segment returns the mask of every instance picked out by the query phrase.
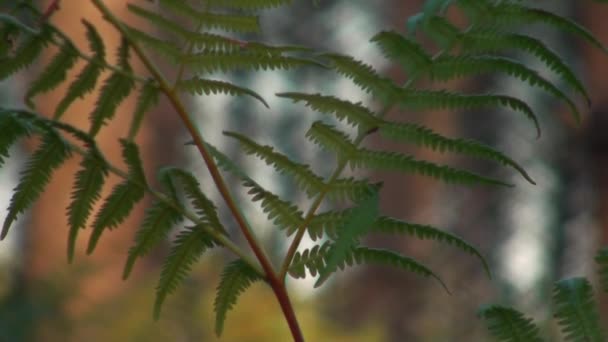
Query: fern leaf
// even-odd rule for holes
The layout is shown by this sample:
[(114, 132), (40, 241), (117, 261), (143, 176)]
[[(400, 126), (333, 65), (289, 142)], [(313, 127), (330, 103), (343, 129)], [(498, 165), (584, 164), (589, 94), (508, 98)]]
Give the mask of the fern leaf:
[(599, 267), (598, 273), (599, 277), (599, 281), (600, 285), (604, 292), (608, 293), (608, 247), (604, 247), (596, 254), (595, 260)]
[(321, 56), (330, 60), (332, 66), (335, 71), (349, 79), (352, 79), (354, 83), (367, 93), (371, 93), (386, 103), (392, 101), (398, 97), (398, 87), (390, 79), (380, 76), (371, 66), (356, 60), (349, 56), (334, 54), (326, 54)]
[(314, 143), (329, 151), (335, 152), (342, 158), (348, 159), (357, 153), (357, 148), (347, 135), (331, 126), (320, 121), (315, 121), (307, 132), (306, 137)]
[(54, 130), (48, 129), (44, 134), (42, 144), (34, 153), (20, 174), (20, 178), (18, 184), (15, 189), (8, 208), (8, 213), (5, 219), (0, 236), (0, 240), (5, 238), (12, 224), (16, 219), (18, 215), (24, 212), (42, 193), (49, 181), (54, 170), (58, 168), (70, 157), (71, 153), (68, 145)]
[(103, 157), (96, 148), (91, 147), (80, 164), (81, 168), (76, 174), (70, 203), (67, 209), (68, 213), (68, 221), (70, 228), (68, 239), (68, 247), (67, 252), (68, 258), (68, 262), (72, 262), (74, 256), (76, 241), (79, 230), (85, 227), (88, 218), (91, 212), (93, 204), (100, 198), (100, 193), (105, 180), (108, 174), (108, 167)]
[(111, 229), (117, 226), (125, 220), (133, 209), (134, 205), (142, 199), (147, 185), (137, 146), (131, 142), (121, 140), (123, 158), (128, 166), (128, 178), (121, 183), (114, 187), (111, 193), (105, 200), (95, 219), (87, 250), (88, 255), (92, 253), (106, 228)]
[(435, 151), (444, 152), (455, 152), (470, 156), (499, 162), (503, 165), (511, 167), (520, 173), (526, 180), (532, 184), (536, 184), (533, 179), (529, 176), (525, 169), (502, 152), (498, 151), (491, 147), (474, 140), (466, 139), (453, 139), (447, 138), (421, 125), (405, 123), (385, 122), (380, 125), (380, 132), (383, 137), (396, 141), (408, 142), (421, 146), (428, 147)]
[(221, 276), (221, 280), (217, 290), (214, 302), (214, 310), (216, 314), (215, 332), (218, 337), (221, 336), (228, 311), (236, 304), (239, 295), (242, 293), (255, 282), (263, 280), (253, 268), (241, 260), (235, 260), (225, 267)]
[(374, 113), (367, 108), (363, 106), (361, 102), (357, 103), (353, 103), (349, 101), (344, 101), (332, 96), (325, 96), (318, 94), (290, 93), (280, 93), (276, 96), (292, 99), (294, 103), (302, 101), (309, 107), (314, 110), (324, 113), (336, 116), (339, 120), (344, 121), (351, 125), (359, 127), (360, 131), (365, 132), (372, 128), (376, 127), (380, 123), (379, 119), (375, 117)]
[(129, 134), (129, 137), (133, 138), (139, 130), (145, 114), (149, 111), (158, 103), (159, 99), (160, 90), (153, 81), (149, 80), (142, 87), (139, 94), (132, 121)]
[(244, 96), (242, 95), (250, 96), (260, 101), (265, 107), (269, 108), (269, 106), (262, 96), (249, 88), (241, 87), (231, 83), (223, 81), (199, 78), (198, 76), (190, 79), (181, 81), (178, 84), (178, 89), (189, 93), (193, 95), (196, 94), (200, 95), (204, 94), (208, 95), (211, 93), (215, 94), (222, 93), (234, 96)]
[(66, 93), (58, 105), (55, 111), (54, 117), (57, 118), (61, 117), (72, 103), (78, 98), (83, 97), (94, 89), (102, 70), (101, 64), (105, 62), (105, 48), (102, 39), (94, 26), (83, 19), (83, 23), (86, 28), (86, 36), (91, 49), (94, 53), (93, 58), (93, 62), (89, 62), (81, 72), (77, 75), (75, 80), (70, 85)]
[(197, 72), (207, 73), (220, 72), (227, 72), (235, 70), (243, 70), (247, 69), (258, 70), (290, 69), (303, 66), (315, 66), (325, 68), (325, 66), (313, 60), (288, 56), (249, 54), (235, 54), (218, 51), (208, 51), (208, 52), (186, 55), (181, 58), (181, 62), (187, 67)]
[(348, 199), (353, 202), (359, 202), (371, 195), (371, 194), (380, 190), (382, 183), (377, 183), (373, 184), (366, 180), (358, 180), (351, 177), (346, 178), (339, 178), (326, 185), (328, 189), (326, 190), (327, 197), (335, 201), (343, 201)]
[(580, 94), (590, 103), (591, 101), (585, 87), (568, 65), (566, 65), (558, 55), (549, 48), (540, 40), (536, 38), (519, 34), (508, 33), (492, 30), (473, 30), (475, 31), (462, 35), (460, 38), (464, 52), (469, 54), (474, 53), (494, 53), (505, 50), (518, 49), (529, 53), (537, 57), (551, 70), (561, 77), (564, 82)]
[(280, 230), (286, 230), (288, 236), (294, 233), (303, 221), (303, 214), (296, 205), (280, 198), (251, 180), (244, 181), (244, 186), (250, 188), (248, 194), (252, 195), (252, 202), (260, 201), (263, 212), (267, 214), (269, 220), (271, 220)]
[(510, 2), (502, 2), (493, 8), (490, 16), (491, 20), (488, 24), (493, 27), (516, 27), (525, 24), (536, 24), (541, 23), (584, 39), (596, 47), (604, 51), (608, 52), (603, 44), (590, 32), (582, 26), (568, 18), (540, 9), (527, 7)]
[(574, 102), (563, 92), (550, 82), (541, 76), (535, 71), (514, 60), (505, 57), (487, 56), (445, 56), (437, 58), (430, 71), (431, 77), (435, 80), (447, 81), (459, 77), (482, 73), (503, 72), (511, 76), (518, 78), (532, 86), (536, 86), (546, 91), (557, 98), (567, 103), (576, 119), (580, 121), (580, 114)]
[(166, 298), (170, 293), (174, 292), (177, 287), (186, 277), (194, 264), (206, 250), (215, 246), (214, 240), (199, 226), (185, 228), (181, 233), (177, 236), (169, 256), (164, 264), (160, 279), (156, 289), (156, 298), (154, 306), (154, 315), (155, 319), (159, 318), (162, 306)]
[(433, 62), (431, 58), (419, 44), (409, 39), (394, 31), (384, 31), (375, 35), (371, 40), (379, 46), (385, 57), (395, 60), (402, 66), (409, 77), (415, 77), (418, 73), (426, 71), (430, 67)]
[(75, 48), (71, 43), (65, 42), (58, 53), (55, 56), (50, 63), (38, 77), (38, 78), (31, 82), (28, 90), (26, 94), (26, 101), (31, 108), (33, 108), (32, 98), (39, 94), (47, 92), (55, 88), (65, 80), (68, 72), (74, 65), (78, 56)]
[(478, 316), (484, 319), (487, 328), (494, 338), (499, 341), (510, 342), (540, 342), (543, 340), (538, 336), (539, 329), (530, 318), (526, 318), (523, 314), (511, 308), (495, 305), (481, 307), (478, 312)]
[(556, 282), (554, 287), (553, 296), (553, 300), (555, 304), (555, 311), (554, 315), (558, 322), (565, 336), (566, 341), (595, 341), (599, 342), (604, 341), (604, 334), (600, 328), (599, 315), (593, 297), (592, 288), (587, 279), (583, 278), (571, 278)]
[(224, 134), (237, 140), (246, 154), (258, 156), (261, 159), (268, 165), (272, 166), (279, 174), (287, 174), (293, 178), (301, 189), (303, 189), (309, 196), (313, 196), (321, 191), (324, 185), (323, 179), (312, 171), (308, 165), (294, 162), (288, 157), (275, 151), (273, 147), (260, 145), (248, 138), (240, 134), (232, 132), (224, 132)]
[[(102, 88), (94, 110), (90, 115), (90, 119), (92, 123), (90, 131), (90, 135), (96, 135), (104, 124), (113, 117), (119, 104), (127, 97), (134, 87), (134, 82), (133, 78), (118, 72), (114, 72), (105, 82)], [(123, 37), (121, 44), (118, 51), (118, 64), (123, 71), (128, 73), (132, 72), (129, 63), (129, 44), (127, 39)]]
[[(186, 2), (170, 1), (164, 1), (163, 5), (178, 14), (186, 16), (199, 22), (207, 29), (213, 29), (243, 33), (256, 33), (260, 31), (259, 20), (257, 16), (246, 15), (242, 14), (235, 15), (214, 13), (206, 11), (200, 11), (190, 6)], [(129, 11), (150, 21), (155, 25), (157, 22), (154, 13), (132, 4), (127, 4)]]
[(537, 137), (541, 135), (540, 125), (536, 116), (530, 107), (524, 102), (518, 99), (509, 96), (490, 94), (467, 95), (450, 92), (443, 90), (403, 90), (401, 95), (394, 98), (397, 103), (404, 107), (416, 110), (448, 109), (453, 110), (460, 110), (476, 108), (499, 107), (508, 108), (523, 114), (526, 118), (532, 122), (536, 130)]
[(186, 197), (190, 200), (198, 215), (207, 222), (208, 222), (210, 226), (219, 231), (227, 232), (221, 223), (217, 213), (217, 209), (213, 203), (200, 189), (200, 185), (197, 179), (190, 173), (184, 170), (176, 168), (173, 168), (169, 171), (171, 176), (181, 184)]
[[(211, 6), (217, 6), (234, 9), (243, 10), (258, 10), (269, 9), (291, 4), (294, 0), (208, 0), (207, 4)], [(161, 0), (161, 3), (171, 2), (171, 0)]]
[(174, 63), (178, 63), (179, 57), (182, 53), (177, 45), (174, 43), (154, 37), (151, 35), (136, 28), (129, 26), (124, 25), (130, 37), (138, 41), (147, 47), (153, 50), (169, 60)]
[(328, 278), (348, 256), (350, 251), (358, 245), (360, 237), (369, 231), (379, 214), (379, 202), (378, 193), (374, 193), (366, 199), (359, 203), (350, 213), (346, 219), (343, 227), (338, 232), (337, 237), (330, 251), (326, 260), (325, 267), (320, 272), (320, 276), (315, 284), (315, 288), (321, 286)]
[(30, 135), (30, 130), (28, 126), (21, 122), (8, 111), (0, 111), (0, 132), (3, 132), (0, 135), (0, 167), (4, 166), (5, 158), (9, 157), (9, 150), (11, 147), (19, 138)]
[(44, 48), (48, 45), (52, 38), (52, 28), (48, 25), (43, 25), (40, 30), (40, 34), (29, 35), (28, 38), (23, 41), (17, 49), (12, 58), (3, 58), (2, 63), (0, 63), (0, 81), (21, 70), (26, 68), (32, 64), (42, 52)]

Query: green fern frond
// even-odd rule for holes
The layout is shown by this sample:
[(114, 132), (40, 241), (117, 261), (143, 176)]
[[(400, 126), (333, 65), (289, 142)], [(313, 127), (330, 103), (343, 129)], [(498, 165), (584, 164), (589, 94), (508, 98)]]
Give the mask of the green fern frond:
[(102, 234), (106, 228), (111, 229), (117, 226), (127, 218), (135, 205), (143, 198), (147, 184), (144, 173), (137, 146), (131, 142), (121, 140), (123, 158), (128, 167), (128, 178), (121, 183), (115, 186), (111, 193), (105, 200), (103, 205), (97, 214), (94, 223), (87, 250), (87, 254), (91, 254), (95, 248)]
[(154, 315), (155, 319), (159, 318), (162, 306), (167, 296), (176, 290), (177, 286), (186, 278), (191, 269), (193, 264), (197, 261), (206, 250), (215, 246), (213, 238), (205, 232), (205, 230), (198, 226), (186, 227), (183, 231), (179, 233), (175, 240), (172, 248), (170, 254), (164, 264), (159, 282), (156, 289), (156, 297), (154, 305)]
[(591, 101), (585, 87), (568, 65), (566, 65), (558, 55), (549, 48), (539, 39), (525, 35), (502, 32), (494, 30), (473, 30), (473, 31), (462, 35), (460, 39), (464, 52), (469, 54), (476, 53), (494, 53), (506, 50), (511, 50), (518, 49), (529, 53), (539, 58), (547, 67), (558, 75), (569, 86), (580, 94), (590, 103)]
[(173, 179), (174, 179), (182, 185), (182, 189), (186, 196), (191, 202), (192, 206), (195, 208), (197, 215), (215, 229), (225, 233), (226, 231), (221, 222), (217, 213), (217, 209), (211, 200), (201, 191), (199, 182), (190, 172), (177, 168), (171, 168), (169, 173)]
[(177, 86), (179, 90), (187, 92), (193, 95), (196, 94), (201, 95), (203, 94), (208, 95), (211, 93), (216, 94), (221, 93), (233, 96), (244, 96), (242, 95), (250, 96), (260, 101), (265, 107), (269, 108), (268, 104), (261, 95), (250, 89), (227, 82), (223, 81), (199, 78), (200, 77), (194, 77), (190, 79), (180, 81)]
[(214, 302), (214, 310), (216, 314), (215, 327), (215, 332), (218, 337), (222, 334), (227, 313), (231, 310), (238, 300), (238, 296), (242, 293), (255, 282), (263, 280), (251, 266), (241, 260), (235, 260), (226, 266), (222, 272), (220, 284), (218, 285), (216, 295)]
[(543, 340), (538, 336), (539, 329), (530, 318), (526, 318), (523, 314), (511, 308), (495, 305), (481, 307), (478, 312), (478, 316), (485, 320), (487, 328), (494, 338), (499, 341), (510, 342), (540, 342)]
[(2, 63), (0, 63), (0, 81), (19, 71), (28, 67), (39, 57), (46, 46), (48, 45), (52, 38), (52, 28), (48, 25), (42, 25), (39, 34), (29, 35), (19, 46), (12, 57), (2, 58)]
[(355, 103), (348, 101), (342, 100), (332, 96), (324, 96), (320, 94), (288, 93), (278, 93), (277, 96), (292, 99), (294, 103), (302, 101), (305, 102), (306, 106), (312, 109), (326, 114), (335, 115), (339, 120), (344, 121), (351, 125), (356, 126), (362, 131), (365, 132), (372, 128), (376, 127), (381, 121), (375, 117), (373, 112), (364, 106), (361, 102)]
[(526, 7), (512, 2), (502, 2), (495, 5), (490, 13), (486, 12), (486, 18), (488, 18), (487, 25), (491, 27), (515, 27), (523, 25), (536, 24), (544, 24), (564, 32), (569, 33), (584, 39), (596, 47), (604, 51), (608, 52), (603, 44), (590, 32), (582, 26), (568, 18), (558, 15), (542, 9)]
[(583, 278), (571, 278), (556, 282), (553, 291), (553, 299), (555, 306), (555, 311), (554, 316), (558, 321), (566, 341), (588, 341), (599, 342), (604, 341), (604, 334), (600, 326), (598, 310), (594, 301), (592, 288), (587, 279)]
[(15, 189), (8, 208), (8, 213), (4, 221), (0, 236), (0, 240), (5, 238), (12, 224), (17, 218), (17, 216), (25, 211), (39, 197), (50, 180), (53, 171), (61, 166), (71, 155), (69, 146), (61, 137), (58, 133), (51, 129), (47, 129), (44, 133), (42, 142), (39, 148), (35, 151), (23, 170), (20, 174), (18, 184)]
[[(294, 0), (208, 0), (207, 4), (211, 6), (217, 6), (241, 10), (260, 10), (274, 8), (282, 6), (291, 4)], [(161, 0), (161, 3), (172, 1), (170, 0)]]
[(361, 237), (370, 231), (375, 221), (379, 215), (379, 199), (377, 191), (359, 203), (352, 209), (344, 222), (344, 226), (339, 229), (335, 240), (325, 260), (325, 267), (319, 270), (319, 277), (315, 283), (315, 287), (319, 287), (327, 280), (329, 276), (337, 270), (338, 265), (342, 265), (349, 256), (352, 249), (358, 246)]
[(280, 153), (275, 151), (273, 147), (258, 144), (252, 140), (240, 134), (232, 132), (224, 132), (224, 134), (237, 140), (246, 154), (258, 156), (261, 159), (268, 165), (272, 166), (279, 174), (287, 174), (293, 178), (297, 184), (299, 188), (305, 191), (309, 197), (318, 193), (323, 190), (324, 184), (323, 179), (312, 171), (308, 165), (294, 162), (288, 157)]
[(459, 153), (473, 157), (496, 161), (503, 165), (511, 167), (520, 173), (526, 180), (532, 184), (536, 184), (532, 178), (527, 173), (524, 168), (503, 153), (489, 146), (474, 140), (466, 139), (451, 139), (439, 134), (424, 126), (415, 124), (391, 122), (385, 122), (380, 125), (379, 133), (384, 137), (396, 141), (411, 143), (430, 148), (435, 151), (444, 152), (452, 152)]
[(567, 103), (576, 119), (580, 121), (580, 114), (574, 102), (562, 91), (535, 71), (514, 60), (505, 57), (489, 56), (443, 56), (436, 59), (433, 64), (430, 70), (431, 79), (445, 81), (460, 77), (474, 75), (482, 73), (488, 73), (501, 72), (517, 78), (533, 86), (539, 87), (559, 99)]
[(238, 54), (228, 53), (221, 51), (210, 51), (206, 52), (186, 55), (181, 58), (181, 62), (187, 67), (197, 72), (207, 73), (220, 72), (229, 72), (235, 70), (242, 70), (246, 69), (255, 70), (265, 70), (288, 69), (304, 66), (314, 66), (326, 68), (325, 66), (313, 60), (288, 56), (271, 55), (251, 54)]
[(449, 22), (446, 18), (438, 16), (433, 16), (425, 20), (422, 26), (423, 31), (444, 51), (446, 52), (453, 48), (460, 38), (460, 33), (456, 27)]
[(357, 153), (357, 148), (348, 136), (344, 133), (336, 129), (331, 125), (326, 124), (320, 121), (316, 121), (311, 126), (309, 130), (307, 131), (306, 136), (309, 140), (327, 150), (338, 154), (340, 158), (348, 159)]
[(108, 167), (101, 153), (94, 147), (90, 147), (87, 153), (80, 164), (81, 168), (76, 174), (70, 203), (67, 209), (68, 213), (68, 221), (70, 228), (68, 236), (68, 247), (67, 252), (68, 258), (68, 262), (72, 262), (74, 255), (77, 236), (80, 229), (84, 228), (91, 212), (93, 204), (100, 198), (101, 189), (108, 174)]
[(182, 53), (178, 46), (173, 42), (164, 40), (153, 36), (134, 27), (125, 25), (126, 30), (131, 38), (139, 42), (143, 45), (156, 52), (160, 55), (164, 57), (168, 58), (168, 60), (174, 63), (177, 63)]
[(598, 273), (599, 277), (599, 282), (601, 287), (604, 292), (608, 293), (608, 247), (604, 247), (596, 254), (595, 260), (599, 267)]
[(303, 221), (303, 214), (296, 205), (279, 197), (271, 192), (266, 190), (258, 184), (250, 180), (244, 181), (244, 186), (250, 188), (248, 194), (252, 196), (252, 202), (261, 201), (260, 205), (261, 205), (263, 212), (267, 214), (269, 220), (273, 222), (279, 229), (286, 230), (288, 236), (294, 233)]
[(385, 102), (389, 102), (398, 97), (398, 87), (389, 79), (381, 76), (372, 67), (349, 56), (334, 54), (325, 54), (320, 56), (331, 60), (331, 65), (336, 72), (351, 80), (364, 91), (372, 94)]
[(359, 202), (371, 195), (371, 194), (380, 190), (382, 183), (377, 183), (373, 184), (366, 180), (359, 180), (352, 177), (345, 178), (339, 178), (326, 185), (328, 188), (326, 194), (328, 198), (334, 201), (340, 201), (349, 200), (352, 202)]
[(65, 42), (58, 53), (54, 57), (51, 62), (47, 65), (37, 79), (36, 79), (31, 82), (25, 98), (29, 107), (33, 108), (32, 98), (39, 94), (47, 92), (55, 88), (60, 84), (65, 81), (68, 72), (75, 64), (78, 58), (76, 49), (70, 42)]
[[(90, 135), (96, 135), (104, 124), (113, 117), (119, 104), (127, 97), (134, 87), (134, 79), (118, 72), (114, 72), (105, 82), (102, 88), (94, 110), (90, 115), (90, 119), (92, 123), (90, 131)], [(129, 62), (129, 44), (127, 39), (123, 37), (121, 44), (118, 50), (118, 65), (124, 72), (131, 73), (131, 68)]]
[(16, 118), (10, 111), (0, 111), (0, 132), (3, 132), (0, 135), (0, 167), (4, 166), (5, 158), (9, 157), (9, 150), (11, 147), (19, 138), (30, 135), (30, 127)]
[(382, 31), (374, 36), (371, 40), (379, 46), (385, 57), (395, 60), (402, 66), (409, 77), (415, 77), (418, 73), (426, 71), (431, 65), (433, 61), (423, 48), (417, 43), (409, 39), (394, 31)]
[[(197, 9), (182, 1), (162, 1), (162, 5), (177, 14), (191, 18), (202, 24), (202, 28), (221, 30), (232, 32), (245, 33), (257, 33), (260, 31), (259, 18), (256, 16), (240, 14), (236, 15), (215, 13), (207, 11), (202, 11)], [(133, 13), (151, 21), (154, 25), (156, 22), (150, 14), (150, 12), (141, 7), (132, 4), (128, 4), (128, 9)]]
[[(417, 238), (421, 240), (429, 240), (447, 244), (455, 247), (479, 259), (483, 266), (486, 273), (490, 276), (490, 268), (484, 256), (474, 247), (458, 236), (431, 226), (411, 223), (384, 216), (380, 216), (370, 226), (369, 233), (396, 234), (405, 235)], [(351, 209), (347, 209), (342, 211), (331, 211), (315, 215), (308, 227), (307, 231), (312, 240), (315, 241), (322, 238), (326, 235), (333, 240), (337, 238), (339, 230), (343, 227)]]
[(83, 23), (86, 28), (86, 37), (93, 52), (93, 62), (89, 62), (81, 72), (77, 75), (75, 80), (70, 85), (67, 91), (55, 110), (54, 118), (59, 118), (63, 115), (70, 105), (79, 97), (83, 97), (94, 89), (102, 70), (101, 64), (105, 62), (105, 47), (101, 37), (93, 25), (83, 19)]
[(153, 80), (149, 80), (141, 87), (134, 112), (133, 117), (129, 131), (129, 138), (133, 139), (139, 130), (145, 114), (151, 110), (157, 104), (159, 100), (160, 90)]
[(454, 110), (475, 109), (493, 107), (503, 107), (524, 114), (526, 118), (532, 122), (536, 130), (537, 138), (541, 133), (540, 125), (535, 114), (529, 106), (524, 102), (516, 98), (504, 95), (486, 94), (480, 94), (472, 95), (455, 93), (444, 90), (403, 90), (400, 95), (393, 99), (402, 106), (414, 110), (422, 110), (445, 109)]
[(292, 277), (297, 279), (306, 277), (306, 272), (307, 268), (312, 277), (315, 277), (321, 269), (325, 268), (325, 260), (333, 244), (328, 241), (320, 245), (315, 245), (313, 248), (307, 249), (301, 252), (296, 252), (289, 268), (289, 273)]

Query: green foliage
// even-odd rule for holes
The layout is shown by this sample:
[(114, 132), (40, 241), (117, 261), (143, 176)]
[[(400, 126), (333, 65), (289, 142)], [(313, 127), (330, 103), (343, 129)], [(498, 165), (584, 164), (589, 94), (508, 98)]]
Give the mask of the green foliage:
[[(511, 186), (501, 179), (387, 150), (365, 147), (368, 137), (377, 133), (377, 138), (490, 161), (512, 169), (533, 185), (533, 179), (513, 158), (476, 140), (447, 136), (403, 118), (391, 119), (387, 115), (404, 109), (421, 112), (440, 109), (454, 111), (507, 109), (520, 115), (541, 135), (536, 112), (524, 101), (509, 94), (489, 93), (479, 90), (462, 94), (448, 88), (444, 83), (458, 78), (500, 74), (510, 75), (521, 85), (537, 87), (566, 104), (577, 119), (581, 116), (573, 98), (550, 78), (510, 55), (511, 51), (524, 51), (534, 57), (572, 91), (589, 102), (589, 96), (581, 81), (563, 59), (537, 38), (524, 33), (528, 25), (539, 25), (578, 36), (601, 49), (606, 50), (590, 32), (566, 17), (524, 5), (524, 1), (454, 0), (428, 0), (417, 14), (406, 20), (407, 32), (384, 30), (371, 37), (371, 43), (408, 78), (400, 85), (373, 67), (341, 52), (319, 53), (306, 47), (288, 45), (276, 46), (248, 40), (262, 29), (260, 11), (291, 4), (289, 0), (211, 0), (199, 3), (169, 0), (143, 5), (126, 4), (128, 11), (155, 29), (149, 30), (119, 19), (99, 0), (91, 0), (102, 16), (122, 34), (115, 64), (106, 61), (105, 39), (93, 24), (83, 20), (90, 52), (81, 51), (59, 28), (47, 22), (44, 12), (25, 2), (10, 14), (0, 14), (0, 34), (19, 37), (13, 46), (0, 48), (0, 81), (33, 65), (40, 55), (51, 50), (54, 54), (28, 85), (25, 100), (33, 109), (35, 97), (67, 82), (66, 75), (80, 59), (86, 64), (69, 84), (51, 119), (23, 110), (0, 109), (0, 167), (4, 164), (10, 148), (20, 139), (36, 134), (42, 141), (20, 175), (0, 237), (4, 237), (15, 220), (39, 197), (54, 171), (74, 153), (82, 155), (67, 211), (69, 226), (67, 259), (72, 260), (79, 231), (85, 228), (109, 173), (122, 177), (95, 215), (87, 251), (91, 254), (103, 234), (125, 221), (146, 192), (152, 197), (127, 258), (123, 275), (127, 279), (137, 260), (168, 239), (171, 229), (187, 219), (186, 227), (179, 231), (162, 269), (153, 313), (157, 318), (166, 299), (187, 276), (195, 261), (210, 247), (224, 247), (239, 257), (224, 269), (215, 303), (217, 335), (222, 332), (226, 314), (235, 304), (239, 294), (254, 282), (263, 279), (271, 286), (285, 310), (290, 311), (284, 277), (302, 278), (308, 273), (317, 277), (317, 287), (336, 271), (355, 264), (375, 264), (395, 267), (444, 282), (420, 262), (393, 251), (364, 247), (365, 237), (373, 232), (449, 244), (480, 260), (489, 275), (488, 265), (479, 251), (460, 237), (428, 225), (408, 222), (382, 215), (377, 201), (383, 186), (357, 174), (345, 175), (346, 169), (384, 170), (426, 176), (449, 184)], [(326, 93), (281, 92), (276, 95), (326, 115), (313, 123), (305, 134), (309, 141), (334, 155), (335, 169), (326, 177), (315, 172), (310, 161), (300, 161), (279, 151), (287, 149), (257, 143), (249, 134), (227, 131), (224, 135), (238, 142), (239, 151), (263, 160), (277, 174), (291, 179), (294, 192), (305, 194), (312, 202), (306, 210), (264, 188), (245, 170), (199, 135), (180, 96), (219, 94), (251, 97), (269, 107), (257, 90), (210, 77), (211, 73), (287, 69), (309, 67), (332, 72), (351, 81), (371, 97), (363, 101), (351, 101)], [(158, 174), (159, 191), (147, 183), (135, 140), (146, 114), (158, 105), (164, 95), (184, 123), (207, 166), (221, 196), (257, 259), (252, 259), (225, 230), (217, 209), (192, 173), (177, 167), (163, 167)], [(557, 283), (555, 292), (556, 314), (569, 339), (602, 339), (589, 284), (581, 278)], [(280, 269), (276, 272), (244, 215), (231, 193), (235, 186), (226, 185), (218, 168), (234, 174), (273, 224), (293, 239)], [(96, 137), (116, 115), (122, 102), (137, 88), (138, 97), (126, 137), (119, 137), (127, 172), (109, 163), (96, 145)], [(530, 321), (512, 309), (492, 305), (480, 311), (497, 339), (537, 341), (537, 330)], [(109, 74), (100, 87), (95, 106), (89, 116), (90, 129), (87, 133), (60, 120), (71, 104), (93, 92), (103, 71)], [(602, 285), (607, 289), (608, 259), (605, 253), (598, 255)], [(176, 69), (172, 81), (156, 67), (157, 57)], [(305, 233), (320, 244), (298, 252), (299, 244)], [(465, 25), (456, 25), (446, 14), (451, 10), (463, 12)], [(140, 76), (131, 67), (138, 59), (146, 67)], [(354, 128), (347, 132), (336, 120)]]
[[(598, 303), (594, 299), (592, 286), (586, 278), (577, 277), (565, 279), (555, 282), (552, 297), (554, 310), (553, 315), (561, 329), (565, 341), (589, 341), (598, 342), (605, 341), (605, 332), (601, 324), (598, 312)], [(538, 328), (531, 319), (525, 318), (523, 314), (511, 308), (497, 305), (490, 305), (481, 307), (478, 314), (485, 322), (490, 333), (499, 341), (542, 341), (538, 335)], [(605, 257), (606, 247), (598, 252), (596, 259), (600, 265), (599, 274), (601, 279), (605, 272)], [(604, 286), (602, 278), (600, 284)]]
[(214, 303), (214, 309), (216, 313), (216, 318), (215, 331), (218, 337), (222, 334), (227, 313), (237, 302), (238, 296), (248, 288), (253, 283), (257, 281), (262, 280), (255, 270), (245, 263), (240, 260), (235, 260), (226, 266), (222, 274), (220, 283), (217, 288), (217, 292)]

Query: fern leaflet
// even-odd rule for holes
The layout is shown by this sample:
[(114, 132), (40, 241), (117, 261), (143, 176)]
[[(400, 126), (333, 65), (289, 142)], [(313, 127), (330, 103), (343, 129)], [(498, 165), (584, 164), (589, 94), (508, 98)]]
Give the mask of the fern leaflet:
[(131, 139), (134, 138), (138, 131), (141, 126), (141, 124), (146, 113), (149, 111), (158, 103), (160, 91), (153, 81), (147, 81), (142, 87), (139, 94), (133, 117), (129, 132), (129, 136)]
[(250, 96), (260, 101), (265, 107), (269, 108), (268, 104), (261, 95), (250, 89), (243, 87), (241, 87), (231, 83), (223, 81), (199, 78), (198, 76), (190, 79), (181, 81), (178, 84), (178, 89), (189, 93), (202, 95), (203, 93), (207, 95), (211, 93), (215, 94), (222, 93), (234, 96), (244, 96), (242, 95)]
[(555, 304), (555, 311), (554, 315), (558, 322), (565, 336), (565, 341), (604, 341), (604, 334), (600, 326), (599, 315), (593, 299), (592, 288), (586, 278), (571, 278), (559, 281), (555, 284), (553, 292), (553, 300)]
[(4, 79), (17, 72), (31, 65), (42, 52), (51, 40), (52, 38), (52, 28), (48, 25), (43, 25), (40, 30), (39, 34), (29, 35), (27, 39), (21, 43), (12, 57), (2, 58), (2, 63), (0, 63), (0, 80)]
[(488, 330), (498, 341), (511, 342), (542, 342), (542, 340), (538, 335), (539, 329), (530, 318), (526, 318), (523, 314), (511, 308), (495, 305), (481, 307), (478, 312), (478, 316), (484, 319)]
[(0, 132), (3, 132), (0, 135), (0, 167), (2, 167), (5, 161), (5, 158), (9, 157), (9, 149), (19, 138), (30, 135), (30, 131), (29, 127), (15, 117), (8, 111), (0, 111)]

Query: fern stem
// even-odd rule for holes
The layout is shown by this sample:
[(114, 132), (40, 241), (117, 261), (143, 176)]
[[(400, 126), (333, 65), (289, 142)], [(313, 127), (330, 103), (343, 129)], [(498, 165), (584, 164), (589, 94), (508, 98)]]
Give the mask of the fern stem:
[(133, 49), (147, 69), (159, 84), (161, 91), (165, 94), (191, 135), (194, 143), (205, 162), (215, 184), (223, 199), (242, 232), (264, 271), (266, 279), (276, 296), (290, 329), (295, 342), (303, 342), (304, 339), (283, 281), (277, 276), (269, 259), (258, 240), (253, 233), (230, 193), (222, 176), (213, 158), (209, 152), (199, 131), (178, 96), (171, 88), (167, 81), (160, 71), (152, 62), (137, 43), (130, 37), (129, 33), (121, 22), (109, 9), (102, 0), (92, 0), (93, 3), (103, 15), (105, 19), (113, 25), (130, 43)]

